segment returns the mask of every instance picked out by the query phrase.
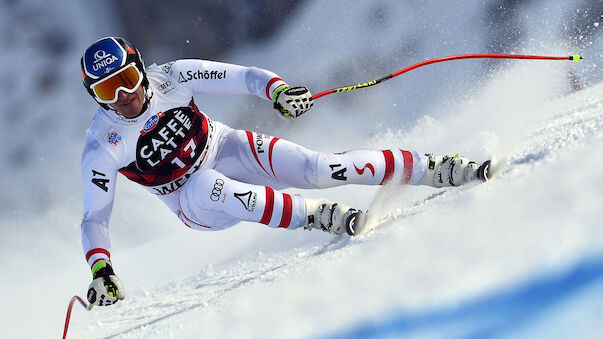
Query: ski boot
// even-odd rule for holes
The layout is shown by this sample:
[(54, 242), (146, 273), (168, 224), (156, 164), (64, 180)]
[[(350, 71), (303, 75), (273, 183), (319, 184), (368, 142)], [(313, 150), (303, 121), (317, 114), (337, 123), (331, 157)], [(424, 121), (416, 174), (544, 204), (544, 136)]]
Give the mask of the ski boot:
[(331, 202), (326, 199), (315, 199), (305, 198), (306, 208), (306, 222), (304, 226), (306, 230), (318, 229), (336, 235), (340, 235), (346, 233), (351, 236), (355, 234), (356, 221), (364, 214), (360, 211), (345, 205)]
[(470, 161), (466, 158), (457, 155), (453, 156), (435, 156), (432, 154), (426, 154), (427, 160), (427, 176), (422, 184), (438, 188), (443, 187), (458, 186), (474, 180), (488, 181), (490, 173), (491, 161), (489, 160), (479, 166), (475, 161)]

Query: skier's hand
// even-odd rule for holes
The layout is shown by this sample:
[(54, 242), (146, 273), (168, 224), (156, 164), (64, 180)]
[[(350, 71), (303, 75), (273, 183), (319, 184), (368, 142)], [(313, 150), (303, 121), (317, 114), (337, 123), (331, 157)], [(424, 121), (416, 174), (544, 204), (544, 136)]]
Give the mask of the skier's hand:
[(125, 298), (125, 292), (121, 280), (115, 275), (110, 262), (102, 260), (95, 264), (92, 270), (93, 274), (93, 280), (88, 289), (87, 298), (90, 303), (91, 304), (99, 306), (109, 306)]
[(274, 102), (274, 108), (278, 111), (280, 115), (294, 119), (311, 109), (314, 103), (310, 92), (306, 87), (301, 86), (297, 87), (288, 87), (278, 93)]

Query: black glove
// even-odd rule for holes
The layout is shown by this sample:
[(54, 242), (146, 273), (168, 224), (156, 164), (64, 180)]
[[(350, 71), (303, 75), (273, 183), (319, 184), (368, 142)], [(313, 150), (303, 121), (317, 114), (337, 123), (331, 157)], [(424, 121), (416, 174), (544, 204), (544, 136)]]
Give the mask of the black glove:
[(289, 87), (283, 90), (278, 93), (274, 102), (274, 108), (278, 110), (281, 115), (286, 117), (295, 118), (301, 115), (311, 109), (314, 103), (311, 93), (306, 87), (301, 86), (299, 87)]
[(108, 261), (102, 260), (95, 264), (92, 270), (93, 274), (93, 280), (88, 289), (87, 298), (90, 303), (99, 306), (109, 306), (125, 298), (125, 292), (121, 280), (115, 275), (110, 262)]

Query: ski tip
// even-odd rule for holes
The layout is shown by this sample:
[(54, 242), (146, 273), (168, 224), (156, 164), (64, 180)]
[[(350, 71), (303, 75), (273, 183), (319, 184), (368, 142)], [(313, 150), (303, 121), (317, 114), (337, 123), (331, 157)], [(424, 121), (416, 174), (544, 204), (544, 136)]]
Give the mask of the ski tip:
[(478, 169), (478, 176), (480, 180), (485, 181), (483, 182), (488, 181), (491, 177), (491, 160), (486, 160)]

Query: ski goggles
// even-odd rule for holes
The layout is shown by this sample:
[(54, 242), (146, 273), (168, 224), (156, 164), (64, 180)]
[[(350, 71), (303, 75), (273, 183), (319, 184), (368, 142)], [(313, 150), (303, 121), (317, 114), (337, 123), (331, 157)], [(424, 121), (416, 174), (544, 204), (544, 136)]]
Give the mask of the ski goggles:
[(97, 101), (106, 104), (115, 103), (118, 99), (118, 92), (122, 90), (128, 93), (134, 93), (142, 82), (143, 76), (134, 63), (131, 63), (117, 72), (106, 78), (92, 84), (90, 87)]

